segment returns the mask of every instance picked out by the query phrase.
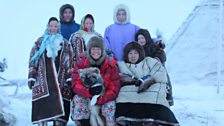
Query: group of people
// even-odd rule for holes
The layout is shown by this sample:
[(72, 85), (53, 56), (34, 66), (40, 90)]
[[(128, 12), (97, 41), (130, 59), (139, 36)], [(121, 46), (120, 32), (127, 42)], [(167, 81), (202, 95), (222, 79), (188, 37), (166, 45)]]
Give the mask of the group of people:
[(93, 67), (98, 68), (103, 79), (105, 90), (97, 99), (95, 104), (100, 106), (100, 114), (106, 126), (158, 126), (162, 125), (166, 126), (179, 126), (178, 122), (170, 108), (173, 104), (172, 89), (165, 67), (166, 56), (160, 42), (154, 42), (150, 35), (149, 31), (131, 23), (130, 22), (130, 12), (127, 6), (122, 4), (116, 6), (114, 12), (114, 24), (109, 25), (105, 30), (104, 37), (99, 33), (95, 31), (94, 26), (95, 21), (93, 15), (88, 14), (83, 17), (80, 25), (74, 21), (75, 11), (74, 7), (69, 4), (61, 5), (60, 12), (60, 22), (56, 17), (51, 17), (48, 22), (46, 30), (43, 34), (34, 44), (30, 53), (28, 83), (29, 88), (32, 89), (32, 123), (42, 126), (47, 126), (49, 121), (53, 121), (53, 126), (66, 126), (70, 116), (76, 125), (81, 126), (89, 126), (91, 113), (89, 106), (91, 99), (95, 96), (91, 87), (87, 87), (83, 85), (83, 79), (80, 77), (79, 70)]

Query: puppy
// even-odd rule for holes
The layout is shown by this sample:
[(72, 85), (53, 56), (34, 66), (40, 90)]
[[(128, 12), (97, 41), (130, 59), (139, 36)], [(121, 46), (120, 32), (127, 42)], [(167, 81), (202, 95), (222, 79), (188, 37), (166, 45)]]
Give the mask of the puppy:
[(104, 80), (103, 79), (98, 68), (94, 67), (89, 67), (91, 68), (79, 69), (78, 72), (79, 74), (84, 86), (89, 88), (89, 93), (94, 96), (93, 97), (89, 103), (89, 105), (88, 107), (90, 111), (90, 124), (93, 126), (105, 126), (104, 120), (100, 114), (101, 105), (96, 105), (97, 99), (99, 96), (105, 92)]

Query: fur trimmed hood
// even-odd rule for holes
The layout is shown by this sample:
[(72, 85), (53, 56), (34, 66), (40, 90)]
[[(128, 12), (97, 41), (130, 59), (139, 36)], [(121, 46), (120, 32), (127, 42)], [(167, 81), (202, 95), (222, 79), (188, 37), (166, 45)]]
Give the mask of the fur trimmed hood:
[(128, 53), (132, 50), (134, 49), (135, 50), (139, 53), (139, 58), (137, 62), (136, 63), (136, 64), (142, 61), (145, 57), (145, 53), (143, 47), (139, 44), (137, 42), (133, 41), (133, 42), (128, 43), (125, 47), (123, 51), (123, 59), (126, 63), (130, 63), (128, 59)]
[(72, 17), (71, 21), (69, 23), (73, 22), (74, 20), (75, 15), (75, 11), (74, 7), (70, 4), (65, 4), (61, 6), (60, 9), (59, 13), (60, 21), (61, 22), (66, 23), (68, 23), (64, 21), (63, 13), (65, 9), (69, 8), (70, 9), (71, 9), (73, 14)]
[(153, 43), (153, 41), (149, 32), (147, 29), (139, 29), (135, 35), (135, 41), (138, 41), (138, 35), (143, 35), (145, 37), (146, 41), (146, 45), (152, 43)]
[[(102, 64), (105, 58), (106, 54), (104, 46), (104, 42), (102, 37), (94, 36), (89, 40), (89, 41), (87, 45), (87, 57), (89, 60), (91, 65), (96, 65), (98, 66)], [(94, 47), (99, 47), (102, 51), (102, 56), (99, 58), (101, 59), (95, 60), (90, 56), (90, 52), (91, 48), (92, 48)]]
[(114, 12), (113, 19), (115, 23), (116, 23), (120, 24), (122, 23), (117, 20), (117, 14), (119, 10), (124, 10), (126, 13), (126, 21), (121, 24), (126, 24), (129, 23), (130, 23), (130, 16), (131, 18), (130, 13), (128, 6), (127, 6), (123, 4), (120, 4), (116, 6), (114, 10)]

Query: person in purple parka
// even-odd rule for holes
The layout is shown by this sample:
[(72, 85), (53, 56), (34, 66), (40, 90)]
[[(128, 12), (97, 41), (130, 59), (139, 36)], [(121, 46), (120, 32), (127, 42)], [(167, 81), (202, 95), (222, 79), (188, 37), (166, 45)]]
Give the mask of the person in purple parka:
[(120, 4), (115, 7), (114, 12), (113, 18), (114, 20), (114, 24), (109, 25), (106, 29), (104, 35), (104, 39), (106, 48), (112, 51), (116, 59), (116, 60), (121, 61), (122, 59), (123, 52), (122, 51), (126, 44), (130, 42), (135, 40), (134, 35), (135, 37), (135, 33), (139, 30), (139, 26), (130, 23), (130, 13), (129, 9), (126, 5), (122, 4)]

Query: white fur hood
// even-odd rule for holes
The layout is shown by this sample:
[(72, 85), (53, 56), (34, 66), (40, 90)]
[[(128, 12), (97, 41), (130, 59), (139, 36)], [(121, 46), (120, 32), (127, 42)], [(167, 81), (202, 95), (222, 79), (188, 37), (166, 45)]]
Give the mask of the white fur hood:
[(126, 21), (123, 23), (122, 24), (125, 24), (130, 22), (130, 12), (128, 6), (127, 6), (123, 4), (120, 4), (116, 6), (114, 10), (114, 13), (113, 18), (115, 23), (121, 24), (121, 22), (118, 21), (116, 16), (118, 11), (118, 10), (123, 9), (126, 11)]

